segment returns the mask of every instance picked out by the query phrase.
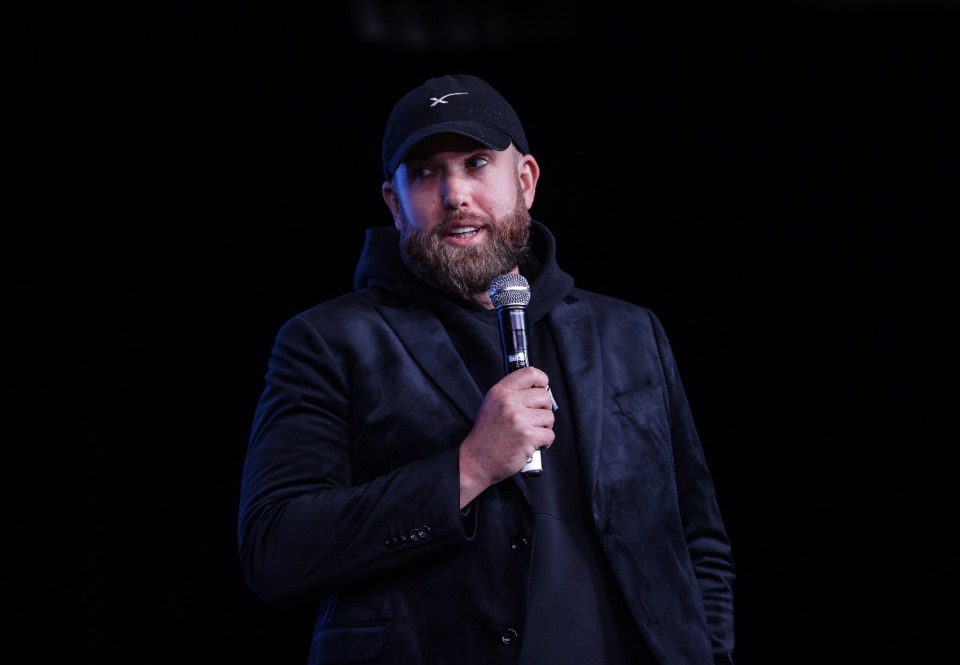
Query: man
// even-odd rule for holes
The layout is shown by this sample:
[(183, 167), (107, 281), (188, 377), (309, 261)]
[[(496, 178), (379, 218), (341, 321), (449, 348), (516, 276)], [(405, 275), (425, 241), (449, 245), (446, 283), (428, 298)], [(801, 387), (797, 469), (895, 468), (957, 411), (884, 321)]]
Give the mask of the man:
[[(712, 483), (669, 343), (657, 318), (645, 308), (577, 288), (556, 263), (553, 235), (530, 216), (540, 172), (518, 117), (498, 92), (480, 78), (462, 75), (432, 78), (403, 97), (390, 113), (383, 141), (384, 197), (395, 227), (369, 228), (355, 276), (356, 291), (293, 316), (278, 333), (255, 418), (243, 473), (239, 525), (240, 558), (250, 586), (266, 603), (316, 606), (317, 619), (309, 663), (338, 663), (703, 664), (733, 662), (733, 560)], [(529, 280), (528, 327), (530, 365), (505, 374), (498, 317), (488, 294), (493, 277), (516, 272)], [(538, 449), (544, 471), (536, 477), (519, 473)]]

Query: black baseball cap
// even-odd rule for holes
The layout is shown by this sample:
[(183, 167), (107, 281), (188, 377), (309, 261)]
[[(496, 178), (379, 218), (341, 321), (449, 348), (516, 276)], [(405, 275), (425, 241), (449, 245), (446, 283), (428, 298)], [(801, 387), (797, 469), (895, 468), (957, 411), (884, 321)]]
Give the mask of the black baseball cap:
[(471, 138), (492, 149), (505, 151), (512, 141), (523, 154), (529, 153), (527, 140), (518, 116), (508, 102), (489, 84), (474, 75), (447, 75), (428, 80), (402, 97), (390, 113), (383, 139), (382, 154), (384, 174), (387, 178), (396, 171), (412, 147), (426, 137), (440, 133), (451, 132)]

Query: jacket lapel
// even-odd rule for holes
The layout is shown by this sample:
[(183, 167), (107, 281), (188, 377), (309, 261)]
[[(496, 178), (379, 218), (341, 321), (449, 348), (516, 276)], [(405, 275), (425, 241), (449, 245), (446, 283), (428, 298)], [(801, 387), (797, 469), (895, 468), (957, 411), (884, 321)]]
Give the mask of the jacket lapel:
[(429, 378), (460, 410), (467, 419), (473, 421), (484, 397), (454, 348), (442, 324), (433, 316), (423, 316), (423, 310), (415, 307), (406, 309), (382, 306), (378, 310), (409, 353)]
[(566, 306), (557, 307), (547, 316), (560, 349), (561, 365), (573, 414), (573, 421), (584, 470), (584, 478), (588, 492), (592, 493), (596, 484), (602, 421), (603, 380), (601, 351), (599, 334), (589, 304), (569, 297), (565, 302)]
[[(596, 485), (602, 421), (602, 400), (603, 392), (600, 339), (590, 306), (584, 302), (569, 297), (564, 305), (556, 308), (547, 316), (558, 344), (563, 350), (561, 364), (573, 413), (573, 421), (583, 463), (586, 486), (591, 493)], [(402, 309), (381, 305), (379, 311), (409, 353), (439, 390), (451, 400), (469, 421), (474, 419), (483, 399), (483, 395), (453, 347), (445, 330), (434, 316), (423, 316), (418, 308)]]

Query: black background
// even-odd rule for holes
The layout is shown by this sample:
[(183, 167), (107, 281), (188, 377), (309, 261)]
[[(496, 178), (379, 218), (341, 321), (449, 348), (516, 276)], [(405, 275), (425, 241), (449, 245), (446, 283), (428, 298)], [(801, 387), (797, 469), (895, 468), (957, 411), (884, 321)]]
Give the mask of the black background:
[(9, 347), (10, 551), (24, 556), (11, 568), (23, 630), (10, 648), (19, 663), (44, 653), (89, 663), (305, 663), (311, 617), (262, 605), (243, 584), (236, 558), (236, 514), (242, 456), (273, 336), (282, 321), (318, 301), (350, 289), (365, 227), (391, 223), (379, 194), (381, 129), (394, 99), (427, 77), (470, 72), (491, 80), (517, 108), (543, 172), (533, 213), (559, 236), (559, 260), (580, 285), (646, 305), (659, 314), (672, 338), (737, 556), (738, 663), (930, 662), (946, 651), (952, 595), (952, 449), (958, 443), (946, 350), (954, 303), (951, 228), (956, 225), (959, 6), (954, 2), (675, 3), (618, 9), (581, 1), (449, 4), (367, 1), (325, 3), (83, 3), (16, 14), (9, 98), (6, 259)]

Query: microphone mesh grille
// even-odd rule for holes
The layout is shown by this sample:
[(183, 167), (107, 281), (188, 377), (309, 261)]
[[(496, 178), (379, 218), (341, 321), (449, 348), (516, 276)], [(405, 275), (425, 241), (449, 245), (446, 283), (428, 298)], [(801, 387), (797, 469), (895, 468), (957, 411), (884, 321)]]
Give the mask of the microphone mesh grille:
[(508, 306), (527, 306), (530, 300), (530, 290), (528, 281), (523, 275), (512, 273), (498, 275), (490, 283), (489, 295), (492, 303), (496, 309)]

